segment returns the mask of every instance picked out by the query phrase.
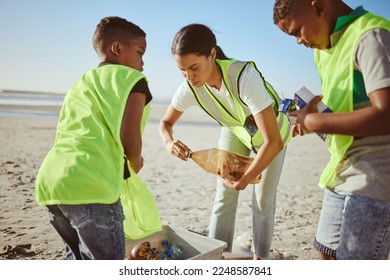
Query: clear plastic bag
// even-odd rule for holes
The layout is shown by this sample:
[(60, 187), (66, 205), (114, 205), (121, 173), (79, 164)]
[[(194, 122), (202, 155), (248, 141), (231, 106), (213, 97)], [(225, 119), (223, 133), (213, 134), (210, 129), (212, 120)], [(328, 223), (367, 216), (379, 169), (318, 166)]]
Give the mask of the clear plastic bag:
[[(213, 148), (212, 149), (208, 149), (196, 151), (190, 154), (189, 157), (202, 168), (207, 172), (217, 175), (232, 181), (236, 181), (240, 179), (246, 171), (253, 161), (253, 158), (244, 156), (231, 152), (219, 149)], [(260, 182), (261, 174), (256, 177), (256, 179), (250, 183), (254, 184)]]

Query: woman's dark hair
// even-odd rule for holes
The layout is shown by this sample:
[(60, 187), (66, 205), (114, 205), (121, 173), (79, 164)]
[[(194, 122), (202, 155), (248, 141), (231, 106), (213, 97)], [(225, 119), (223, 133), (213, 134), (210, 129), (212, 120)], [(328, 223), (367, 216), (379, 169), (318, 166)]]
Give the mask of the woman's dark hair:
[(229, 59), (222, 50), (217, 44), (216, 38), (214, 34), (211, 29), (206, 26), (202, 24), (190, 24), (180, 29), (176, 34), (172, 42), (171, 51), (173, 55), (184, 55), (193, 53), (198, 55), (209, 56), (213, 47), (215, 48), (217, 53), (216, 58), (224, 60)]

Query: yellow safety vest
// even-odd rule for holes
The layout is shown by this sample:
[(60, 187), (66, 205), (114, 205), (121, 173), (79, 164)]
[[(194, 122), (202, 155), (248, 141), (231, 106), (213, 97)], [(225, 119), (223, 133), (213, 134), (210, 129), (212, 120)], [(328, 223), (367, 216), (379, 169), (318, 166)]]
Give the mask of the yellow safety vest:
[[(140, 72), (125, 66), (111, 64), (94, 69), (84, 74), (80, 80), (74, 84), (65, 97), (58, 121), (55, 143), (42, 163), (36, 179), (36, 199), (39, 205), (69, 204), (67, 205), (94, 203), (111, 204), (118, 200), (122, 191), (124, 182), (124, 150), (120, 136), (121, 125), (129, 93), (135, 84), (141, 79), (146, 77)], [(151, 105), (147, 105), (144, 110), (143, 126), (145, 125)]]
[[(390, 22), (383, 18), (370, 13), (366, 13), (351, 23), (335, 46), (328, 50), (320, 50), (316, 49), (314, 52), (316, 66), (320, 75), (322, 86), (323, 102), (336, 113), (343, 112), (353, 112), (354, 55), (356, 46), (361, 36), (366, 32), (375, 28), (382, 28), (390, 31)], [(344, 159), (346, 153), (353, 141), (353, 137), (344, 135), (328, 135), (326, 140), (331, 157), (320, 178), (320, 187), (325, 188), (333, 188), (340, 183), (337, 179), (336, 172), (338, 164)]]
[[(290, 127), (287, 118), (285, 114), (279, 114), (278, 110), (280, 102), (280, 99), (276, 92), (270, 84), (266, 82), (261, 73), (257, 68), (254, 62), (246, 62), (235, 60), (216, 60), (222, 72), (223, 81), (227, 88), (231, 99), (233, 102), (235, 110), (234, 115), (222, 104), (218, 100), (209, 90), (206, 85), (199, 87), (194, 87), (190, 86), (194, 94), (197, 101), (203, 110), (218, 122), (222, 126), (227, 128), (239, 138), (241, 142), (249, 148), (256, 152), (264, 141), (263, 137), (255, 124), (252, 115), (246, 116), (244, 109), (249, 107), (242, 101), (239, 90), (239, 81), (242, 73), (246, 66), (251, 65), (257, 70), (264, 83), (265, 87), (267, 91), (273, 99), (273, 107), (277, 118), (282, 140), (286, 146), (290, 139)], [(247, 126), (248, 121), (253, 125)]]

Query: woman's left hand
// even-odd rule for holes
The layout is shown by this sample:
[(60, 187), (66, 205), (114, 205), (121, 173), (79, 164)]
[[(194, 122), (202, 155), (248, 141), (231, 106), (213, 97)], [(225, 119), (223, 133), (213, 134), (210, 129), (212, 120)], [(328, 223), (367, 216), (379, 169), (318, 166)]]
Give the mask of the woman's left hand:
[(228, 179), (220, 176), (217, 177), (225, 184), (225, 185), (234, 190), (238, 190), (237, 191), (241, 190), (245, 190), (248, 184), (249, 183), (244, 183), (242, 180), (234, 181)]

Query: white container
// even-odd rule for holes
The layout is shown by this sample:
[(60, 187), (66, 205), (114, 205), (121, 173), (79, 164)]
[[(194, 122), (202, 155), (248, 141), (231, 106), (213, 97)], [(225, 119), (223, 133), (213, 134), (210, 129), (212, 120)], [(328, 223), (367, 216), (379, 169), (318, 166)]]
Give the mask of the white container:
[(161, 246), (161, 241), (165, 239), (169, 241), (170, 245), (174, 243), (180, 246), (184, 251), (179, 259), (186, 260), (217, 260), (222, 258), (223, 249), (227, 247), (226, 242), (210, 238), (187, 230), (165, 225), (164, 224), (163, 230), (140, 239), (134, 240), (126, 239), (126, 255), (130, 254), (133, 247), (142, 242), (147, 241), (151, 242), (151, 247), (157, 248)]

